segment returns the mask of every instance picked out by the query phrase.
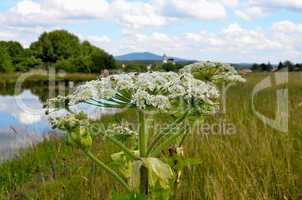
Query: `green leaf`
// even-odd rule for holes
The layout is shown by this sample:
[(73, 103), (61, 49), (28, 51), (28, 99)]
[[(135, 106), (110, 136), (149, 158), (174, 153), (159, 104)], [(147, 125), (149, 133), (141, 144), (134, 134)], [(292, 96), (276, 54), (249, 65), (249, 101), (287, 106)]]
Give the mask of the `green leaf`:
[(117, 152), (119, 153), (115, 153), (111, 154), (111, 159), (114, 161), (119, 161), (123, 159), (124, 161), (125, 157), (125, 153), (123, 152)]
[(128, 156), (130, 158), (139, 158), (138, 155), (139, 157), (139, 152), (137, 150), (133, 151), (135, 150), (131, 151), (129, 149), (129, 152), (130, 152), (132, 156), (129, 156), (129, 153), (125, 152), (123, 151), (111, 154), (111, 159), (114, 161), (123, 161), (127, 160)]

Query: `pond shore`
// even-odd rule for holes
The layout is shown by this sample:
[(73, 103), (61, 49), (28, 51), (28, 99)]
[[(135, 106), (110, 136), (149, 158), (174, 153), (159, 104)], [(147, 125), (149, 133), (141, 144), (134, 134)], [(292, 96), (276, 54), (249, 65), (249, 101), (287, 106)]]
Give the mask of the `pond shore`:
[[(96, 79), (99, 75), (100, 74), (90, 73), (67, 73), (63, 75), (58, 75), (55, 77), (56, 81), (66, 81), (64, 80), (73, 81), (87, 81)], [(17, 80), (22, 76), (26, 74), (27, 73), (1, 73), (0, 76), (0, 85), (7, 84), (11, 84), (16, 83)], [(48, 72), (42, 72), (38, 71), (40, 72), (30, 72), (34, 75), (29, 76), (26, 80), (27, 81), (37, 82), (40, 81), (49, 81), (49, 76), (48, 76), (44, 74)]]

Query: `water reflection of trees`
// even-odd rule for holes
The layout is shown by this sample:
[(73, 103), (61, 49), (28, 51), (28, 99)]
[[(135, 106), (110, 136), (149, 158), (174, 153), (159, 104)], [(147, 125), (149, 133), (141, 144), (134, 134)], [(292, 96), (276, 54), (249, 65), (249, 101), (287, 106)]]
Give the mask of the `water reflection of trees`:
[[(62, 94), (62, 91), (65, 91), (65, 96), (70, 90), (70, 81), (57, 81), (51, 86), (50, 82), (46, 80), (47, 81), (43, 80), (39, 81), (27, 81), (22, 84), (21, 91), (17, 91), (15, 86), (17, 85), (14, 83), (1, 84), (0, 87), (0, 95), (5, 96), (15, 96), (20, 95), (23, 91), (28, 90), (30, 90), (32, 94), (36, 95), (42, 103), (43, 102), (47, 102), (46, 101), (49, 97), (50, 91), (51, 89), (53, 93), (54, 91), (54, 96), (57, 96), (59, 93)], [(75, 86), (76, 85), (80, 84), (80, 82), (74, 82)]]

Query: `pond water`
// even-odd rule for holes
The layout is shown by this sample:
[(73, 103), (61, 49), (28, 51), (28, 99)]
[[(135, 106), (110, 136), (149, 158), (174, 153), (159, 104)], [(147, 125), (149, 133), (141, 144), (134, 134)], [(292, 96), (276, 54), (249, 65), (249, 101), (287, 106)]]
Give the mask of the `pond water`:
[[(41, 141), (51, 133), (55, 132), (48, 123), (47, 117), (44, 112), (43, 105), (48, 98), (49, 90), (47, 84), (43, 82), (33, 82), (24, 84), (21, 90), (16, 93), (14, 84), (8, 85), (0, 85), (0, 161), (8, 159), (16, 155), (19, 150), (30, 146)], [(89, 112), (99, 116), (105, 114), (115, 112), (114, 110), (108, 110), (84, 107)]]
[(47, 134), (51, 132), (51, 128), (49, 126), (45, 115), (43, 111), (43, 104), (39, 98), (29, 90), (24, 90), (21, 94), (15, 95), (0, 95), (0, 160), (6, 159), (14, 155), (18, 149), (29, 146), (34, 143), (38, 142)]

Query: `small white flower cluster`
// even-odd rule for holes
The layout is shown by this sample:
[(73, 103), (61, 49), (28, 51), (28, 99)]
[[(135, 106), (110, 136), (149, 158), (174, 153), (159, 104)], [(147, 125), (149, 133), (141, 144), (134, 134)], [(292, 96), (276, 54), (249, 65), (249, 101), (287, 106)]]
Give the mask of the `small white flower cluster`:
[[(219, 97), (219, 93), (216, 87), (212, 83), (199, 80), (194, 78), (192, 74), (188, 73), (184, 73), (180, 74), (172, 72), (149, 72), (145, 73), (134, 73), (113, 75), (94, 81), (88, 82), (76, 88), (74, 92), (67, 97), (70, 106), (72, 106), (82, 102), (86, 102), (95, 101), (92, 103), (102, 103), (105, 105), (113, 105), (117, 105), (121, 104), (134, 106), (140, 109), (144, 109), (153, 108), (161, 110), (166, 110), (170, 109), (172, 104), (173, 104), (181, 98), (183, 98), (189, 103), (193, 101), (199, 101), (200, 103), (211, 104)], [(58, 101), (61, 99), (51, 100), (52, 101)]]
[(184, 97), (185, 100), (189, 101), (193, 99), (203, 101), (212, 105), (213, 104), (212, 100), (216, 100), (219, 96), (219, 92), (215, 86), (211, 83), (207, 83), (205, 82), (194, 78), (192, 74), (187, 73), (183, 73), (180, 77), (180, 78), (174, 81), (177, 81), (169, 86), (168, 90), (171, 98), (175, 98)]
[(62, 96), (60, 95), (55, 98), (49, 99), (48, 99), (45, 105), (47, 111), (46, 115), (47, 114), (51, 111), (56, 109), (54, 108), (56, 108), (64, 107), (69, 104), (69, 100), (68, 96)]
[(143, 90), (139, 90), (132, 96), (132, 100), (135, 105), (139, 108), (141, 109), (145, 109), (148, 106), (152, 106), (161, 110), (166, 110), (170, 108), (170, 105), (169, 98), (165, 96), (161, 95), (152, 95), (147, 92)]
[(49, 118), (49, 120), (51, 124), (54, 128), (66, 129), (71, 130), (77, 128), (81, 127), (79, 126), (87, 125), (88, 123), (88, 119), (86, 114), (82, 112), (75, 114), (66, 115), (62, 117), (58, 117), (52, 116)]
[(112, 136), (114, 135), (121, 136), (121, 135), (128, 136), (137, 136), (138, 134), (139, 133), (133, 130), (132, 129), (130, 124), (126, 122), (122, 122), (121, 124), (114, 124), (111, 126), (107, 128), (106, 129), (105, 134)]
[(228, 64), (212, 62), (206, 61), (208, 62), (201, 62), (192, 64), (185, 66), (182, 70), (181, 68), (180, 73), (189, 73), (193, 74), (194, 77), (201, 80), (208, 81), (215, 83), (222, 83), (241, 82), (245, 82), (246, 80), (240, 76), (238, 72), (235, 69), (235, 68)]
[(226, 73), (221, 75), (217, 75), (213, 76), (213, 80), (217, 81), (216, 82), (220, 81), (221, 82), (223, 81), (228, 83), (233, 82), (231, 83), (236, 82), (246, 82), (246, 78), (245, 80), (241, 75), (237, 74), (233, 74), (233, 73), (228, 72)]
[(53, 128), (58, 128), (65, 131), (67, 134), (67, 139), (70, 144), (74, 145), (83, 149), (87, 149), (91, 147), (92, 145), (92, 137), (89, 130), (89, 121), (86, 114), (82, 112), (79, 113), (67, 115), (63, 117), (53, 117), (49, 118), (50, 123), (53, 125)]
[(105, 78), (106, 79), (102, 79), (102, 81), (96, 80), (88, 82), (85, 84), (78, 86), (69, 98), (70, 100), (70, 105), (72, 105), (76, 104), (80, 102), (84, 102), (92, 98), (97, 98), (99, 97), (103, 99), (108, 99), (113, 97), (116, 93), (116, 91), (112, 89), (112, 85), (111, 81)]

